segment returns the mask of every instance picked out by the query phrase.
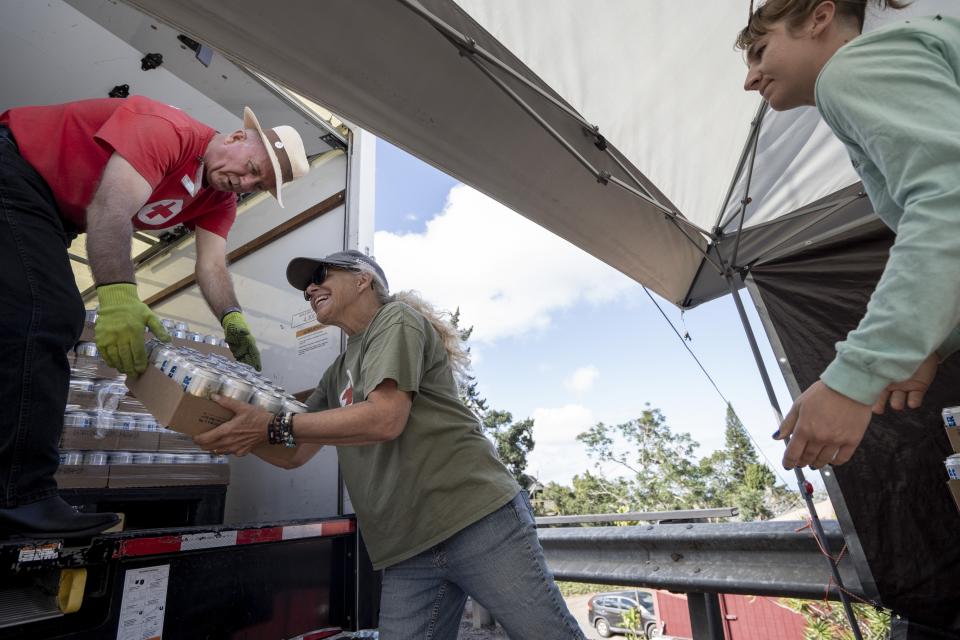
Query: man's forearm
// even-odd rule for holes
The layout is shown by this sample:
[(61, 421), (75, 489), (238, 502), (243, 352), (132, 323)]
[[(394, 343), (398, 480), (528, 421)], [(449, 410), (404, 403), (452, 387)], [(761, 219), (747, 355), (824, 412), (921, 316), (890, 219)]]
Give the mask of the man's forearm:
[(235, 293), (231, 276), (224, 263), (210, 262), (198, 262), (196, 266), (196, 275), (198, 284), (204, 298), (215, 317), (219, 320), (227, 308), (239, 306)]
[(98, 207), (94, 202), (88, 209), (87, 217), (88, 221), (86, 247), (88, 258), (96, 286), (120, 282), (135, 282), (134, 268), (130, 257), (131, 248), (132, 224), (128, 212), (113, 212)]

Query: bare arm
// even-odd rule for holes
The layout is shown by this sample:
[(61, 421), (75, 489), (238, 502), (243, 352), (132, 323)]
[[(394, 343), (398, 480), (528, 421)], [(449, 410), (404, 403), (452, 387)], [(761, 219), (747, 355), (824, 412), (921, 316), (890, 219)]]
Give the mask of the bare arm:
[(121, 156), (114, 153), (107, 162), (101, 181), (87, 210), (87, 251), (94, 280), (98, 285), (120, 282), (135, 282), (134, 270), (130, 257), (131, 252), (132, 218), (146, 202), (152, 191), (148, 182)]
[(196, 243), (197, 253), (195, 273), (199, 287), (212, 313), (219, 319), (226, 308), (234, 306), (239, 306), (234, 289), (232, 279), (226, 265), (226, 239), (217, 234), (197, 226), (196, 231)]
[(236, 413), (232, 419), (220, 426), (194, 438), (195, 442), (206, 450), (239, 455), (245, 455), (251, 451), (266, 461), (285, 468), (293, 468), (304, 464), (324, 445), (347, 446), (365, 445), (388, 441), (397, 438), (405, 428), (412, 404), (412, 394), (398, 389), (395, 380), (386, 379), (371, 392), (366, 401), (345, 407), (318, 412), (296, 415), (294, 421), (294, 435), (299, 444), (297, 453), (292, 460), (283, 455), (280, 447), (268, 445), (260, 446), (267, 442), (267, 428), (272, 416), (259, 408), (227, 398), (217, 397), (216, 402)]

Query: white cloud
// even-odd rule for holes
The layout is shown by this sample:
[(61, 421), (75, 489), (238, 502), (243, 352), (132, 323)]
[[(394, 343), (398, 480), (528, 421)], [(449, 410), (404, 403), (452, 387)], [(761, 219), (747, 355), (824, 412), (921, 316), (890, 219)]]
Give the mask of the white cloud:
[(404, 216), (405, 220), (410, 221), (415, 221), (419, 219), (418, 215), (417, 215), (413, 213), (409, 213)]
[(564, 380), (564, 386), (570, 391), (576, 394), (582, 394), (590, 390), (600, 374), (599, 369), (593, 365), (577, 368), (569, 377)]
[(569, 485), (573, 476), (593, 468), (593, 462), (587, 457), (584, 446), (576, 440), (577, 435), (589, 429), (596, 421), (592, 410), (582, 405), (573, 404), (555, 408), (538, 408), (533, 411), (534, 427), (533, 431), (535, 446), (528, 459), (527, 472), (545, 484), (551, 481)]
[(489, 342), (549, 327), (553, 313), (578, 305), (610, 302), (634, 286), (629, 279), (581, 250), (474, 190), (462, 185), (451, 189), (443, 212), (428, 222), (424, 233), (397, 234), (381, 231), (375, 234), (375, 255), (386, 272), (393, 290), (415, 289), (440, 308), (451, 310), (460, 307), (463, 326), (474, 326), (473, 342)]

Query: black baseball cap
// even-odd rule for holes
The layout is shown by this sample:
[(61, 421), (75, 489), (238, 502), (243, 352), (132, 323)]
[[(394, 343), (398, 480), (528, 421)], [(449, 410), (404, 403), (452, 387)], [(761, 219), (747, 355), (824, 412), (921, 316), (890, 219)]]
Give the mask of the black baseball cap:
[(372, 268), (379, 277), (387, 290), (389, 289), (386, 277), (382, 269), (373, 258), (357, 250), (348, 250), (331, 254), (322, 259), (318, 258), (298, 257), (291, 260), (286, 270), (286, 276), (289, 283), (299, 291), (304, 291), (309, 285), (318, 266), (325, 265), (335, 268), (348, 269), (357, 269), (359, 265), (364, 264)]

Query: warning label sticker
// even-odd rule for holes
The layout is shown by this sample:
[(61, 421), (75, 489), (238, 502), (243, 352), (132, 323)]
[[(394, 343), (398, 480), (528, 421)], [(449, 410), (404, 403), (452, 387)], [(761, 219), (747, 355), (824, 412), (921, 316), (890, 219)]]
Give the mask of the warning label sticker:
[(293, 314), (291, 321), (291, 327), (294, 331), (298, 356), (302, 356), (317, 350), (325, 348), (331, 345), (333, 340), (333, 327), (316, 322), (316, 317), (313, 310), (309, 309)]
[(166, 602), (170, 565), (127, 570), (124, 580), (124, 587), (116, 640), (161, 640)]

